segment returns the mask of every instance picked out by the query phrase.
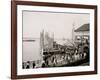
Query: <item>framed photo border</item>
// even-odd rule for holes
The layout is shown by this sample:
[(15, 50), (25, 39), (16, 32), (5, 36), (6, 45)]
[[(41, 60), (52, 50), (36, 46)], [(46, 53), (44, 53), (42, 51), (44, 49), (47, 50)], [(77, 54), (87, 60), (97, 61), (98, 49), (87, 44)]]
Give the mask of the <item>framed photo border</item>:
[[(33, 78), (37, 78), (48, 77), (52, 77), (65, 76), (69, 76), (80, 75), (84, 75), (97, 74), (97, 6), (95, 5), (89, 5), (77, 4), (73, 4), (57, 3), (41, 2), (25, 1), (18, 1), (15, 0), (11, 1), (11, 79), (18, 79)], [(89, 9), (94, 9), (94, 71), (90, 71), (78, 72), (74, 72), (58, 73), (53, 73), (43, 74), (39, 74), (23, 75), (17, 75), (17, 5), (25, 5), (42, 6), (55, 7), (70, 8), (74, 8)]]

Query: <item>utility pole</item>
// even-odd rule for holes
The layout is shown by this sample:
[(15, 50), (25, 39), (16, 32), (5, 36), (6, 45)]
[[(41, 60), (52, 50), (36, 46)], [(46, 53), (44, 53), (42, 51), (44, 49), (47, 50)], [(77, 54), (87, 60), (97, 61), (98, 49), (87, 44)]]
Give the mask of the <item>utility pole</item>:
[(75, 35), (74, 37), (74, 32), (75, 28), (74, 30), (75, 24), (73, 21), (72, 28), (72, 41), (74, 44)]

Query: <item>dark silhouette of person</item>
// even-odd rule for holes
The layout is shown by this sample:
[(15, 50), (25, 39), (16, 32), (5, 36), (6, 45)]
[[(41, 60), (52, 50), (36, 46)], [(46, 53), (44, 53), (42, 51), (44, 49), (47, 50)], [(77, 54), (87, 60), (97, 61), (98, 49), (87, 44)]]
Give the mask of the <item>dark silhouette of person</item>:
[(29, 66), (30, 62), (28, 60), (27, 63), (26, 69), (29, 69), (30, 65)]
[(24, 61), (22, 64), (22, 68), (24, 69)]
[(33, 68), (35, 68), (35, 62), (33, 62)]
[(44, 68), (46, 66), (45, 63), (42, 63), (42, 68)]
[(84, 49), (84, 52), (87, 54), (86, 58), (89, 62), (89, 43), (87, 39), (86, 41)]

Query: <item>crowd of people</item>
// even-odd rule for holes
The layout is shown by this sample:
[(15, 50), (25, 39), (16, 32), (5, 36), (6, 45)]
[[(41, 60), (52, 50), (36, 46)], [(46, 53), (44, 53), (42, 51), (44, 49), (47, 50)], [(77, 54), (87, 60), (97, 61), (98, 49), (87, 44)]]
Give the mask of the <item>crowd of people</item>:
[(23, 62), (22, 67), (23, 65), (23, 69), (35, 68), (36, 64), (35, 65), (35, 61), (26, 61), (28, 62)]
[(87, 59), (88, 62), (89, 60), (89, 44), (87, 43), (83, 44), (78, 45), (76, 48), (70, 48), (70, 49), (67, 47), (62, 48), (60, 51), (51, 52), (50, 54), (50, 52), (46, 52), (46, 54), (44, 54), (43, 61), (40, 60), (36, 61), (31, 61), (23, 62), (23, 69), (28, 69), (39, 68), (50, 67), (54, 67), (68, 65), (69, 64), (74, 63), (80, 60)]
[(45, 66), (52, 67), (57, 66), (61, 66), (69, 64), (74, 63), (81, 60), (87, 59), (88, 62), (89, 60), (89, 44), (87, 43), (82, 43), (84, 44), (79, 44), (77, 47), (72, 49), (72, 48), (68, 50), (67, 46), (66, 49), (65, 47), (63, 52), (54, 52), (52, 55), (45, 59)]
[(87, 55), (87, 53), (83, 52), (85, 53), (78, 53), (76, 50), (74, 54), (69, 53), (69, 54), (64, 53), (66, 54), (62, 53), (63, 54), (55, 54), (50, 57), (48, 57), (45, 61), (45, 65), (50, 67), (61, 66), (69, 64), (73, 62), (75, 62), (79, 60), (85, 59)]

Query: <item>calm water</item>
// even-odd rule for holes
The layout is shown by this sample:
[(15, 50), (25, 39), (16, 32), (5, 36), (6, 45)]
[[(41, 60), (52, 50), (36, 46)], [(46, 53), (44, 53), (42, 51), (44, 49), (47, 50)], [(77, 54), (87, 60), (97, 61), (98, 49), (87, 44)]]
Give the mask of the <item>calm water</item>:
[(31, 61), (40, 60), (41, 59), (40, 50), (40, 43), (39, 39), (35, 39), (35, 41), (23, 41), (23, 61)]

